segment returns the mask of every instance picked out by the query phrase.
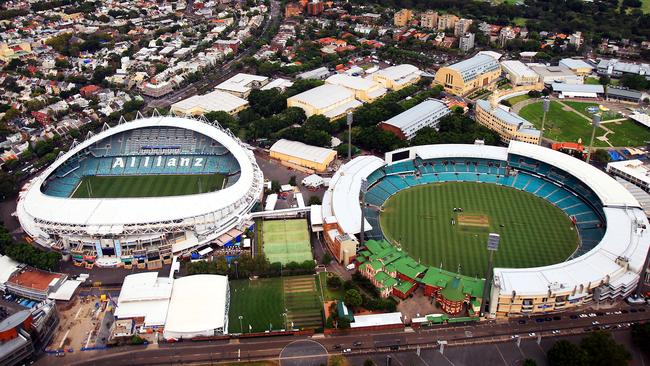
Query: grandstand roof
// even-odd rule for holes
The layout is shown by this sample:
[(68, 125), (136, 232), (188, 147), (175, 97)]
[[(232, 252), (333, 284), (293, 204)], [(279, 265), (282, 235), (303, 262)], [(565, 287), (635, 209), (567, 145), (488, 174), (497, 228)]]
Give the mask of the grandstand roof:
[(228, 276), (210, 275), (193, 275), (174, 280), (164, 334), (164, 338), (191, 338), (197, 336), (207, 336), (214, 335), (214, 329), (223, 328), (226, 334), (227, 327), (228, 285)]
[(638, 201), (622, 186), (607, 174), (595, 167), (580, 160), (566, 156), (566, 154), (536, 145), (515, 141), (511, 141), (507, 150), (510, 153), (529, 157), (547, 163), (563, 170), (571, 174), (585, 183), (597, 194), (604, 206), (618, 206), (639, 207)]
[[(345, 233), (352, 234), (358, 234), (360, 231), (361, 217), (361, 209), (359, 199), (359, 193), (361, 185), (361, 180), (366, 178), (374, 171), (385, 165), (383, 160), (374, 156), (362, 156), (354, 159), (343, 166), (338, 170), (331, 180), (329, 188), (323, 198), (323, 217), (335, 215), (337, 217), (339, 224)], [(364, 224), (364, 228), (367, 232), (373, 228), (366, 220)]]
[[(27, 190), (22, 192), (17, 211), (22, 226), (33, 237), (39, 236), (40, 229), (33, 224), (34, 219), (54, 223), (82, 225), (88, 232), (105, 232), (122, 233), (125, 225), (153, 223), (186, 219), (191, 220), (195, 217), (230, 208), (234, 211), (247, 205), (243, 202), (261, 190), (261, 174), (250, 151), (243, 147), (238, 140), (215, 126), (192, 119), (175, 117), (152, 117), (135, 120), (115, 126), (89, 138), (76, 146), (58, 159), (41, 174), (32, 180)], [(126, 131), (145, 127), (173, 127), (191, 130), (213, 139), (223, 145), (236, 159), (241, 169), (240, 179), (233, 185), (224, 189), (202, 194), (178, 196), (135, 198), (63, 198), (46, 195), (41, 192), (41, 186), (47, 177), (72, 156), (95, 143), (108, 137)]]

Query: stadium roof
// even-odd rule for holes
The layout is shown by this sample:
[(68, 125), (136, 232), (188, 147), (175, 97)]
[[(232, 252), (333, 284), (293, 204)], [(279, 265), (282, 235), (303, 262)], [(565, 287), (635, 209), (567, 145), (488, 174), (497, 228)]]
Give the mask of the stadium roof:
[(158, 277), (158, 272), (145, 272), (126, 276), (122, 286), (115, 311), (115, 315), (118, 319), (143, 317), (145, 326), (159, 326), (165, 324), (172, 287), (173, 280), (166, 277)]
[[(350, 234), (357, 234), (360, 232), (361, 216), (361, 209), (359, 199), (359, 193), (361, 185), (361, 180), (366, 178), (374, 171), (385, 165), (383, 160), (374, 156), (362, 156), (354, 159), (341, 167), (335, 174), (330, 182), (329, 188), (324, 195), (322, 204), (323, 210), (323, 217), (335, 215), (339, 224), (344, 232)], [(366, 220), (364, 224), (365, 231), (373, 230), (371, 224)]]
[[(244, 148), (238, 141), (222, 130), (212, 125), (192, 119), (175, 117), (151, 117), (121, 124), (93, 136), (76, 146), (58, 159), (41, 174), (32, 180), (28, 189), (22, 192), (17, 211), (22, 226), (33, 237), (38, 236), (40, 229), (30, 222), (35, 218), (41, 221), (73, 225), (81, 225), (89, 232), (107, 232), (122, 233), (125, 225), (153, 223), (176, 220), (191, 219), (231, 207), (233, 211), (245, 207), (244, 201), (261, 189), (262, 183), (257, 175), (260, 174), (251, 152)], [(40, 188), (46, 178), (67, 160), (80, 151), (107, 137), (126, 131), (145, 127), (174, 127), (195, 131), (219, 142), (235, 157), (241, 169), (240, 179), (233, 185), (222, 190), (201, 194), (178, 196), (135, 198), (64, 198), (45, 195)]]
[(396, 127), (403, 130), (414, 124), (421, 122), (422, 119), (429, 115), (434, 114), (439, 111), (446, 110), (448, 114), (450, 111), (446, 105), (440, 101), (433, 99), (428, 99), (405, 111), (395, 116), (384, 122), (385, 123)]
[[(499, 160), (507, 160), (507, 149), (500, 147), (485, 145), (453, 144), (441, 144), (437, 145), (425, 145), (402, 149), (395, 150), (393, 153), (407, 150), (411, 150), (414, 154), (411, 158), (412, 158), (416, 155), (423, 159), (431, 159), (451, 157), (466, 158), (477, 158)], [(388, 162), (388, 156), (392, 153), (387, 153), (386, 157)]]
[(575, 158), (569, 158), (566, 154), (536, 145), (515, 141), (511, 141), (507, 152), (533, 158), (540, 161), (547, 163), (563, 170), (571, 174), (585, 183), (597, 194), (604, 206), (616, 206), (639, 207), (638, 203), (630, 193), (622, 186), (607, 174), (595, 167)]
[(174, 280), (164, 332), (164, 338), (191, 338), (197, 336), (207, 336), (214, 335), (214, 329), (222, 328), (224, 333), (227, 333), (227, 327), (228, 287), (228, 276), (210, 275), (193, 275)]
[(352, 98), (355, 96), (353, 91), (345, 87), (337, 85), (328, 84), (324, 84), (288, 98), (290, 99), (299, 101), (308, 105), (310, 105), (317, 109), (325, 108), (342, 102), (347, 99)]
[(284, 139), (280, 139), (271, 146), (270, 151), (279, 153), (290, 156), (297, 157), (303, 160), (320, 163), (327, 163), (336, 151), (329, 149), (305, 144), (301, 142), (288, 140)]

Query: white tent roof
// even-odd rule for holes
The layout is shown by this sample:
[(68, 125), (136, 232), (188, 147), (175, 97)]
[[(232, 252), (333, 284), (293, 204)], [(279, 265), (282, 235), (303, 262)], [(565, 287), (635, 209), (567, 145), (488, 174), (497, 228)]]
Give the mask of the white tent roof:
[(227, 276), (211, 275), (195, 275), (175, 279), (164, 332), (164, 338), (189, 338), (197, 336), (213, 335), (216, 328), (224, 328), (224, 333), (227, 333), (227, 313), (228, 293), (229, 289)]
[(123, 318), (144, 317), (145, 326), (163, 325), (167, 316), (167, 310), (172, 290), (172, 286), (173, 280), (165, 277), (158, 277), (158, 272), (145, 272), (126, 276), (119, 295), (115, 312), (115, 316), (119, 319)]
[(57, 291), (48, 295), (49, 300), (50, 299), (68, 301), (71, 299), (76, 289), (80, 286), (83, 281), (75, 280), (66, 280), (57, 290)]
[(358, 328), (367, 327), (388, 325), (403, 324), (402, 319), (402, 312), (394, 312), (392, 313), (376, 314), (362, 315), (354, 316), (354, 322), (350, 323), (350, 328)]
[(328, 159), (335, 152), (334, 150), (305, 144), (301, 142), (293, 141), (284, 139), (280, 139), (270, 147), (270, 151), (300, 158), (300, 159), (320, 163), (325, 163)]

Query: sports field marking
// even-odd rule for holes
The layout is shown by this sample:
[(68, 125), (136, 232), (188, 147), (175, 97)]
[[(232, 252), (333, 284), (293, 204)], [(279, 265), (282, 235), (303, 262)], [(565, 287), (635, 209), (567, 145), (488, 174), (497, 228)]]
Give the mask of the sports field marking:
[(271, 263), (278, 262), (285, 264), (293, 261), (298, 263), (313, 259), (307, 223), (306, 219), (295, 219), (293, 220), (268, 220), (263, 222), (262, 229), (263, 251)]
[(474, 214), (459, 214), (457, 218), (459, 226), (468, 226), (484, 228), (489, 228), (489, 220), (486, 215)]
[(84, 177), (75, 189), (71, 196), (73, 198), (114, 198), (147, 197), (174, 196), (195, 194), (211, 192), (223, 188), (227, 181), (227, 176), (220, 174), (188, 174), (186, 175), (136, 175), (114, 176), (92, 176)]

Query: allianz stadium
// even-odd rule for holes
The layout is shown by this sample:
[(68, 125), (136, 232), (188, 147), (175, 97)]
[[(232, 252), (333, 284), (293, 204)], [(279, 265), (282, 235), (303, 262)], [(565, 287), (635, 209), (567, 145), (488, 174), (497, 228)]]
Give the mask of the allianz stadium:
[(240, 241), (243, 232), (253, 224), (246, 217), (260, 200), (263, 187), (263, 176), (251, 151), (227, 130), (203, 120), (186, 118), (154, 116), (121, 123), (95, 135), (89, 134), (86, 140), (76, 144), (24, 187), (19, 197), (17, 215), (23, 229), (36, 243), (71, 255), (76, 264), (91, 266), (136, 266), (153, 268), (171, 261), (172, 254), (183, 254), (211, 243), (229, 247)]
[[(337, 225), (339, 231), (352, 236), (357, 235), (363, 230), (367, 239), (387, 240), (400, 251), (409, 250), (406, 241), (390, 239), (381, 217), (387, 213), (386, 203), (403, 193), (435, 185), (442, 187), (451, 183), (463, 185), (468, 183), (530, 195), (529, 200), (542, 200), (570, 220), (577, 239), (577, 249), (558, 261), (539, 266), (525, 266), (514, 264), (509, 267), (495, 267), (491, 273), (492, 281), (488, 285), (489, 316), (532, 315), (564, 311), (582, 305), (608, 301), (630, 295), (645, 272), (644, 265), (650, 244), (647, 218), (638, 201), (621, 185), (605, 173), (586, 163), (562, 153), (527, 143), (511, 141), (508, 147), (476, 145), (435, 145), (419, 146), (388, 152), (383, 159), (375, 156), (359, 156), (341, 167), (333, 177), (323, 199), (321, 216), (331, 225)], [(427, 271), (438, 272), (438, 263), (425, 263), (428, 267), (420, 265), (419, 257), (414, 255), (411, 267), (403, 273), (380, 253), (372, 253), (381, 263), (373, 271), (383, 271), (399, 281), (405, 279), (418, 286), (426, 288)], [(446, 245), (454, 251), (458, 243), (433, 240), (434, 230), (429, 228), (423, 246)], [(418, 226), (413, 221), (432, 219), (422, 216), (403, 220), (410, 231)], [(362, 186), (366, 188), (364, 207), (359, 202)], [(411, 207), (419, 208), (427, 205), (425, 200), (416, 201)], [(367, 248), (358, 248), (359, 254), (371, 250)], [(486, 244), (481, 244), (481, 250), (487, 254)], [(558, 228), (548, 226), (546, 231), (551, 232)], [(393, 214), (405, 215), (403, 209)], [(488, 241), (486, 232), (480, 240)], [(444, 218), (448, 223), (452, 212)], [(547, 247), (543, 245), (539, 248), (543, 253)], [(380, 287), (389, 282), (374, 284)]]

